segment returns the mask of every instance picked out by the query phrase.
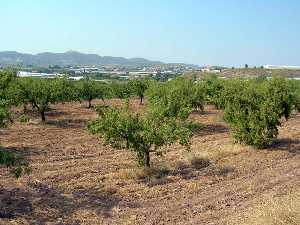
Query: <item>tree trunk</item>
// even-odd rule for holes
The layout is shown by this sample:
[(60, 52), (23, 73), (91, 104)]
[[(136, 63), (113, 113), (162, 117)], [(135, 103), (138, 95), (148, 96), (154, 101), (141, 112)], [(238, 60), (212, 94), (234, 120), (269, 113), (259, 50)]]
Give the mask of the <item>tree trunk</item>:
[(93, 100), (89, 99), (88, 102), (88, 108), (91, 108), (92, 106), (91, 101)]
[(36, 107), (33, 102), (31, 102), (32, 110), (35, 110), (36, 108)]
[(144, 96), (142, 94), (140, 97), (140, 105), (143, 105), (143, 100)]
[(144, 157), (145, 161), (144, 163), (145, 167), (148, 167), (149, 169), (150, 165), (150, 153), (151, 152), (147, 151), (145, 153), (145, 159)]
[(43, 122), (47, 121), (46, 120), (45, 116), (45, 112), (43, 111), (39, 112), (41, 113), (41, 117)]
[(27, 104), (25, 102), (23, 105), (23, 113), (26, 113), (27, 111)]

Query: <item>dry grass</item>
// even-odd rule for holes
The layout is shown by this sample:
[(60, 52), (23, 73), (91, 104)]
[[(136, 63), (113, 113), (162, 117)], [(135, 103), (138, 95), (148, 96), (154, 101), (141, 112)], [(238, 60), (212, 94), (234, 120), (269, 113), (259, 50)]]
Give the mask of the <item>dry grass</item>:
[(216, 145), (208, 145), (206, 146), (195, 154), (197, 156), (195, 157), (203, 158), (216, 161), (223, 159), (227, 157), (236, 155), (249, 148), (252, 148), (248, 146), (239, 145), (241, 144), (227, 143), (221, 144), (217, 143)]
[(181, 171), (185, 169), (193, 169), (200, 170), (205, 168), (210, 165), (210, 160), (206, 157), (201, 157), (195, 156), (192, 152), (185, 157), (185, 160), (179, 160), (167, 163), (166, 162), (161, 165), (156, 165), (149, 168), (136, 167), (121, 169), (119, 171), (107, 175), (106, 178), (113, 180), (117, 179), (120, 180), (125, 180), (146, 181), (155, 181), (160, 180), (168, 176), (176, 176)]
[(170, 170), (166, 167), (152, 167), (148, 168), (136, 167), (132, 167), (134, 168), (124, 169), (120, 169), (118, 172), (110, 174), (107, 176), (111, 179), (130, 180), (135, 180), (139, 181), (140, 180), (159, 179), (169, 174)]
[(300, 190), (297, 191), (281, 197), (268, 196), (256, 207), (251, 212), (243, 222), (235, 222), (236, 225), (300, 225)]
[(208, 167), (210, 164), (210, 163), (209, 159), (202, 157), (195, 157), (194, 155), (194, 157), (190, 159), (190, 162), (191, 166), (197, 169), (200, 169)]

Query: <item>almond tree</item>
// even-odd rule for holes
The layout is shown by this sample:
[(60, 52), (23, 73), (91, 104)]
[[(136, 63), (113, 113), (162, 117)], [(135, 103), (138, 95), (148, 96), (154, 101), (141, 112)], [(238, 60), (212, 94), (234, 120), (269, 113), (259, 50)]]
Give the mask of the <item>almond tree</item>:
[(68, 96), (69, 95), (62, 95), (65, 91), (65, 86), (63, 84), (64, 80), (60, 78), (52, 79), (25, 78), (17, 78), (17, 84), (20, 92), (19, 95), (22, 102), (28, 101), (37, 109), (41, 116), (42, 122), (46, 121), (45, 113), (49, 108), (51, 103), (53, 104), (59, 102), (69, 100), (69, 96), (71, 98), (72, 95)]
[(110, 145), (115, 148), (124, 148), (135, 152), (137, 157), (138, 162), (140, 166), (150, 167), (150, 153), (162, 154), (161, 149), (164, 146), (173, 144), (178, 140), (183, 145), (189, 147), (192, 133), (185, 121), (179, 121), (174, 118), (160, 117), (157, 115), (150, 113), (144, 116), (140, 116), (137, 114), (130, 112), (128, 108), (124, 109), (119, 109), (111, 107), (104, 107), (100, 113), (98, 119), (90, 123), (88, 127), (92, 133), (100, 135), (105, 141), (105, 143)]
[(9, 118), (8, 103), (7, 89), (8, 89), (10, 84), (13, 79), (13, 74), (9, 72), (5, 71), (5, 72), (0, 73), (0, 127), (3, 127), (6, 123), (7, 119)]
[(148, 89), (146, 94), (148, 99), (149, 104), (151, 109), (159, 109), (159, 113), (167, 117), (177, 117), (186, 118), (191, 112), (193, 108), (198, 108), (203, 109), (204, 99), (204, 93), (201, 87), (195, 84), (192, 80), (188, 80), (183, 78), (177, 78), (169, 82), (163, 83), (155, 83)]
[(133, 79), (135, 80), (130, 80), (128, 84), (132, 91), (135, 95), (139, 96), (140, 100), (140, 104), (142, 105), (143, 103), (146, 90), (149, 88), (149, 82), (151, 81), (144, 79)]
[(155, 85), (149, 90), (151, 98), (149, 102), (147, 111), (144, 115), (140, 115), (135, 112), (131, 112), (128, 107), (121, 109), (110, 107), (103, 107), (98, 110), (99, 118), (89, 124), (88, 129), (94, 134), (100, 135), (105, 141), (105, 143), (110, 145), (115, 148), (124, 148), (135, 152), (140, 166), (150, 167), (151, 152), (161, 156), (163, 147), (174, 143), (178, 141), (189, 149), (190, 145), (190, 139), (193, 133), (193, 127), (187, 118), (192, 110), (191, 100), (185, 102), (186, 94), (178, 85), (180, 82), (176, 81), (167, 86), (161, 85)]
[(98, 98), (103, 100), (103, 103), (107, 91), (104, 83), (97, 81), (91, 79), (87, 77), (87, 78), (81, 81), (78, 81), (77, 86), (78, 97), (80, 100), (84, 100), (88, 101), (88, 108), (91, 108), (92, 106), (92, 100), (96, 99)]
[[(10, 115), (8, 107), (9, 107), (9, 103), (11, 103), (11, 99), (8, 98), (7, 91), (8, 89), (15, 77), (15, 73), (12, 71), (6, 71), (0, 73), (0, 127), (1, 127), (5, 126), (9, 119), (9, 115)], [(29, 173), (30, 169), (26, 161), (24, 161), (23, 157), (11, 152), (3, 151), (0, 146), (0, 165), (6, 166), (6, 167), (10, 168), (12, 173), (17, 177), (19, 177), (24, 173)]]
[(113, 96), (122, 99), (129, 99), (129, 97), (133, 95), (133, 89), (127, 84), (129, 83), (123, 82), (112, 82), (110, 85), (111, 91)]
[(268, 146), (278, 134), (278, 128), (281, 124), (281, 118), (284, 117), (288, 119), (293, 108), (294, 97), (289, 84), (284, 78), (272, 78), (271, 80), (267, 80), (260, 82), (253, 80), (234, 79), (228, 82), (225, 87), (224, 94), (225, 104), (224, 117), (232, 129), (234, 138), (239, 142), (255, 146), (259, 148), (263, 148)]
[(203, 80), (199, 81), (198, 85), (201, 86), (204, 92), (204, 99), (207, 103), (215, 105), (218, 109), (224, 109), (224, 103), (223, 101), (222, 94), (224, 90), (224, 83), (226, 82), (222, 80), (217, 77), (218, 76), (214, 74), (212, 75), (205, 76)]

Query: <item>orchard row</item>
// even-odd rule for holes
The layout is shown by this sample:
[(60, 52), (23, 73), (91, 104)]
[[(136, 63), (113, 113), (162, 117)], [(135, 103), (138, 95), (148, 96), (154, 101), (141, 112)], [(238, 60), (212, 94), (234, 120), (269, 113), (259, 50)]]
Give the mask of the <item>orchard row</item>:
[[(92, 100), (114, 98), (128, 99), (132, 96), (139, 96), (141, 105), (147, 97), (146, 111), (141, 115), (136, 112), (132, 112), (128, 106), (121, 109), (106, 105), (93, 107), (97, 110), (99, 118), (89, 123), (88, 128), (92, 133), (100, 135), (107, 143), (113, 147), (129, 149), (135, 152), (140, 165), (149, 167), (151, 153), (162, 154), (163, 146), (170, 145), (178, 141), (188, 148), (195, 129), (199, 129), (199, 125), (192, 122), (189, 117), (193, 110), (204, 110), (204, 104), (212, 104), (224, 111), (224, 119), (229, 124), (233, 136), (237, 142), (253, 145), (259, 148), (267, 147), (278, 134), (278, 127), (282, 118), (288, 119), (292, 112), (300, 109), (300, 81), (286, 79), (281, 77), (242, 79), (244, 78), (220, 79), (213, 75), (202, 80), (193, 80), (180, 77), (168, 82), (159, 82), (140, 79), (127, 82), (120, 82), (104, 83), (87, 78), (80, 81), (71, 81), (65, 78), (49, 79), (25, 78), (17, 78), (13, 72), (7, 71), (0, 74), (0, 125), (3, 126), (10, 118), (9, 107), (14, 106), (23, 106), (25, 113), (30, 106), (40, 113), (42, 121), (46, 121), (45, 112), (50, 109), (50, 104), (75, 101), (88, 101), (88, 107), (92, 107)], [(5, 157), (0, 155), (0, 163), (13, 166), (14, 158)]]

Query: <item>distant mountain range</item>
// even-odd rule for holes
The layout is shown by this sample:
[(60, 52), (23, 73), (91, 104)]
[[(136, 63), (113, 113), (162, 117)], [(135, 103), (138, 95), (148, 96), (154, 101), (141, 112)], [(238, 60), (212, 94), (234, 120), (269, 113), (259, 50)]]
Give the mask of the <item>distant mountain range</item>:
[(106, 56), (100, 56), (96, 54), (86, 54), (74, 51), (70, 51), (63, 53), (52, 53), (48, 52), (36, 54), (27, 54), (21, 53), (14, 51), (4, 51), (0, 53), (0, 65), (21, 65), (25, 66), (30, 65), (41, 67), (45, 67), (57, 65), (60, 66), (66, 66), (70, 65), (75, 66), (80, 66), (84, 65), (89, 66), (95, 65), (96, 66), (104, 66), (111, 65), (126, 66), (159, 65), (164, 63), (157, 61), (152, 61), (142, 58), (130, 58)]

